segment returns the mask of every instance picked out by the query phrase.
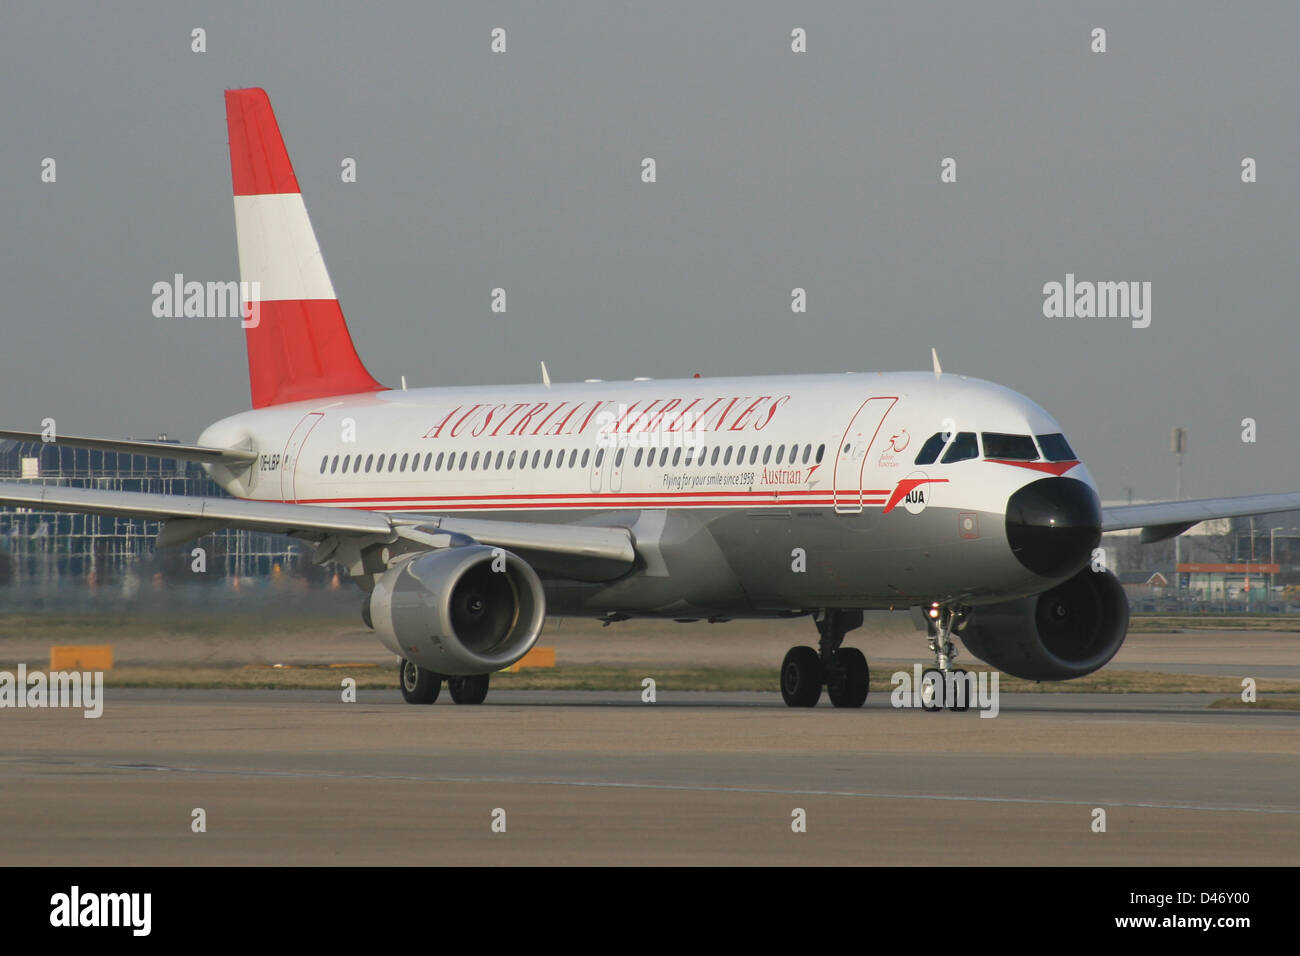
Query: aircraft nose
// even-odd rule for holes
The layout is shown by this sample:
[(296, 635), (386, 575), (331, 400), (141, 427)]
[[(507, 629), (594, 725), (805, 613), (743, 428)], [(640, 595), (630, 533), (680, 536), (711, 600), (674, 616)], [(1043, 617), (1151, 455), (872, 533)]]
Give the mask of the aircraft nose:
[(1032, 482), (1013, 493), (1008, 501), (1005, 520), (1007, 537), (1013, 553), (1025, 568), (1045, 577), (1065, 576), (1085, 566), (1101, 536), (1101, 511), (1099, 499), (1090, 486), (1076, 479), (1064, 477), (1049, 477)]

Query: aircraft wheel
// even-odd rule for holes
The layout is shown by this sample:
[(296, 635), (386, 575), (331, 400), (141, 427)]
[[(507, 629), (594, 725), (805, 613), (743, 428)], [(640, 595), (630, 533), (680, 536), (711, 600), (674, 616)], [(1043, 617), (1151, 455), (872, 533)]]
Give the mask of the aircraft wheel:
[(457, 704), (465, 704), (474, 705), (483, 703), (488, 693), (489, 687), (489, 674), (448, 678), (448, 688), (453, 701)]
[(864, 654), (856, 648), (840, 648), (833, 653), (837, 672), (827, 675), (827, 690), (830, 701), (836, 707), (862, 707), (867, 697), (869, 688), (869, 666)]
[(944, 705), (945, 682), (943, 673), (939, 670), (934, 668), (930, 668), (923, 671), (921, 681), (921, 707), (928, 712), (936, 712), (942, 709)]
[(817, 651), (807, 646), (798, 646), (790, 649), (785, 656), (780, 673), (780, 682), (783, 699), (789, 707), (814, 707), (820, 698), (824, 679), (823, 669)]
[[(954, 678), (951, 698), (947, 703), (949, 709), (955, 711), (967, 711), (970, 704), (970, 696), (967, 692), (969, 686), (966, 681), (967, 670), (960, 668), (956, 668), (951, 671)], [(962, 685), (959, 693), (956, 688), (958, 684)]]
[(399, 669), (399, 682), (404, 700), (410, 704), (433, 704), (437, 699), (441, 689), (442, 681), (439, 676), (409, 660), (403, 659)]

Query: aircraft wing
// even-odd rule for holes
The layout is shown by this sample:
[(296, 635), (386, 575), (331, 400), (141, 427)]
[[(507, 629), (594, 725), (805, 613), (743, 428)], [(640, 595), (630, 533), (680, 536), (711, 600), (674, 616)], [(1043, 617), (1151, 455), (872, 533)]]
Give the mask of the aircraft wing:
[(463, 535), (488, 546), (508, 548), (546, 572), (586, 580), (606, 580), (628, 572), (637, 557), (631, 532), (627, 528), (568, 525), (437, 516), (424, 516), (230, 498), (153, 494), (26, 483), (0, 483), (0, 505), (27, 507), (43, 510), (95, 513), (127, 518), (167, 522), (159, 536), (159, 546), (182, 543), (217, 529), (230, 527), (293, 535), (321, 541), (330, 538), (372, 538), (376, 542), (391, 542), (402, 536), (422, 540), (422, 535), (441, 532)]
[[(248, 450), (195, 445), (164, 441), (138, 440), (122, 440), (75, 436), (57, 436), (51, 444), (188, 461), (226, 464), (229, 468), (246, 467), (257, 460), (257, 454)], [(7, 430), (0, 430), (0, 440), (8, 439), (22, 442), (43, 443), (45, 439), (42, 433)]]
[(1156, 502), (1102, 508), (1102, 532), (1136, 528), (1142, 528), (1140, 539), (1143, 543), (1152, 543), (1176, 536), (1205, 520), (1296, 510), (1300, 510), (1300, 492), (1237, 497)]

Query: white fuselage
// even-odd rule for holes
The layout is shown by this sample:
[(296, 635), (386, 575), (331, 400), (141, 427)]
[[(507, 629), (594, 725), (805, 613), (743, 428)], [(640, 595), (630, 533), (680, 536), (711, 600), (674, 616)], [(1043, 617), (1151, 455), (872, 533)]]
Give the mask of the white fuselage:
[[(1062, 428), (1035, 403), (1001, 386), (957, 375), (922, 373), (840, 374), (396, 390), (289, 404), (241, 413), (210, 426), (199, 439), (205, 445), (252, 447), (259, 463), (241, 477), (214, 466), (212, 475), (237, 497), (382, 511), (634, 525), (643, 511), (692, 512), (705, 524), (733, 515), (815, 515), (829, 519), (809, 538), (831, 547), (904, 552), (980, 539), (1006, 544), (996, 523), (1013, 491), (1061, 467), (988, 461), (981, 453), (964, 461), (916, 465), (918, 451), (933, 434), (994, 433), (1023, 436), (1058, 434)], [(1003, 587), (984, 574), (968, 595), (1025, 593), (1044, 584), (1009, 560)], [(874, 525), (872, 536), (838, 540), (825, 529), (862, 529), (870, 515), (889, 518)], [(715, 534), (722, 546), (749, 550), (762, 542)], [(1072, 478), (1093, 485), (1082, 463), (1062, 465)], [(880, 593), (863, 583), (864, 603), (881, 603)], [(752, 554), (725, 554), (738, 567), (752, 561)], [(901, 588), (909, 594), (930, 586), (922, 579)], [(938, 590), (962, 590), (953, 580), (935, 581)], [(879, 563), (869, 563), (856, 573), (873, 574)]]

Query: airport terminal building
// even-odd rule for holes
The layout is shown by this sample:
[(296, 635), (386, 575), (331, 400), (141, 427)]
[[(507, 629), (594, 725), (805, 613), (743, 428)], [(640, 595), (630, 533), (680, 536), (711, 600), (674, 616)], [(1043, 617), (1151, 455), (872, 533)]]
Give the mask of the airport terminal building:
[[(203, 547), (204, 582), (285, 575), (320, 580), (331, 576), (311, 563), (311, 549), (287, 536), (228, 529), (206, 535), (192, 543), (158, 552), (154, 543), (162, 523), (92, 514), (0, 508), (0, 585), (47, 589), (80, 584), (93, 586), (130, 585), (131, 580), (148, 581), (159, 575), (171, 581), (195, 581), (195, 547)], [(52, 443), (0, 441), (0, 482), (21, 482), (144, 493), (227, 497), (226, 493), (197, 464), (169, 459), (61, 446)]]

